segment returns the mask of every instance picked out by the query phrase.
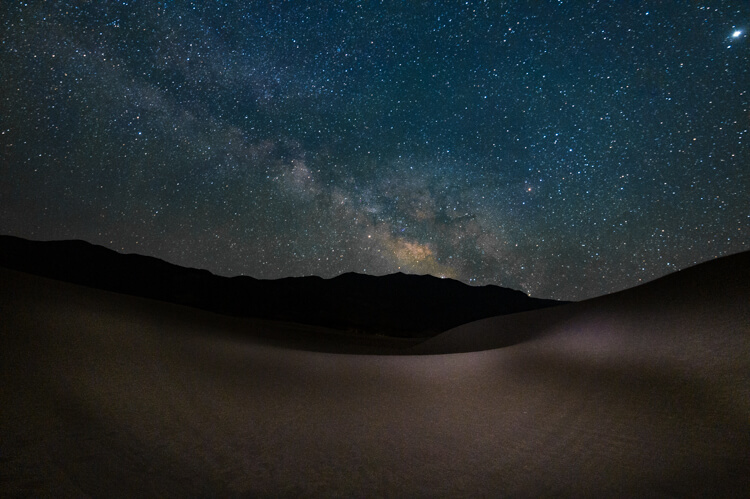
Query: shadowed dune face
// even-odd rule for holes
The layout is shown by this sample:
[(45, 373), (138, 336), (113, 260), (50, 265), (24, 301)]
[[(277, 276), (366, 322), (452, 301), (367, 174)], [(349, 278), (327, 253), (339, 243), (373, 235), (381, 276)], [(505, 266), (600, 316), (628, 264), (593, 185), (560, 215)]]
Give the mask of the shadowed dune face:
[[(82, 288), (0, 269), (1, 340), (0, 416), (2, 491), (63, 494), (194, 495), (360, 496), (365, 495), (470, 496), (686, 496), (703, 495), (746, 496), (750, 488), (750, 332), (748, 287), (741, 270), (704, 269), (598, 300), (472, 323), (414, 347), (423, 353), (486, 347), (494, 342), (508, 347), (445, 355), (378, 356), (311, 352), (267, 343), (262, 333), (252, 338), (239, 334), (245, 326), (300, 338), (291, 325), (237, 320), (145, 300)], [(518, 335), (511, 341), (496, 339), (503, 332)]]

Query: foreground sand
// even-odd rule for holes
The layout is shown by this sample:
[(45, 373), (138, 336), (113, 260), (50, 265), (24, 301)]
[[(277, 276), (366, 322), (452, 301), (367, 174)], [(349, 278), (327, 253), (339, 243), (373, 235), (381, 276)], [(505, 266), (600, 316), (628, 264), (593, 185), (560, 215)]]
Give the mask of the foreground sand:
[[(67, 496), (181, 496), (210, 495), (287, 496), (690, 496), (713, 495), (745, 497), (750, 493), (750, 297), (746, 258), (721, 268), (686, 273), (617, 295), (557, 308), (471, 323), (415, 347), (411, 353), (440, 355), (360, 355), (306, 351), (296, 326), (229, 319), (176, 306), (84, 288), (0, 269), (0, 489), (2, 495)], [(247, 329), (293, 338), (275, 343), (241, 334)]]

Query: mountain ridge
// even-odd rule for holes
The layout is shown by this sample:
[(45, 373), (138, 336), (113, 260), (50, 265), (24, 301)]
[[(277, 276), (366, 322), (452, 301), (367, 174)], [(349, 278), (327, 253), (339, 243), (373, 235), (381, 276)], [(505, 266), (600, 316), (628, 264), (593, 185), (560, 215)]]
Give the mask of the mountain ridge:
[(360, 333), (402, 337), (429, 337), (462, 324), (488, 317), (545, 308), (566, 303), (529, 297), (523, 292), (492, 285), (474, 287), (453, 279), (444, 279), (429, 275), (413, 275), (400, 272), (383, 276), (377, 276), (348, 272), (328, 279), (317, 276), (289, 277), (278, 279), (259, 279), (248, 276), (227, 277), (216, 275), (207, 270), (179, 266), (151, 256), (121, 253), (83, 240), (36, 241), (0, 234), (0, 265), (16, 270), (82, 285), (189, 306), (226, 315), (286, 321)]

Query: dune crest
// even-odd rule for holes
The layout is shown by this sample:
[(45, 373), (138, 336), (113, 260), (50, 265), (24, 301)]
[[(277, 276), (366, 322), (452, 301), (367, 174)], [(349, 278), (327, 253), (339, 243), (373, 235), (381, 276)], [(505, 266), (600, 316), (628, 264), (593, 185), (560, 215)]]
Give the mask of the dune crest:
[(538, 337), (558, 334), (569, 336), (588, 331), (601, 342), (603, 337), (652, 335), (654, 340), (680, 340), (672, 335), (702, 335), (709, 337), (716, 331), (747, 333), (750, 322), (748, 310), (748, 297), (750, 278), (750, 252), (744, 252), (700, 264), (621, 292), (555, 308), (488, 318), (462, 325), (428, 339), (410, 350), (414, 354), (439, 354), (478, 351), (505, 347)]

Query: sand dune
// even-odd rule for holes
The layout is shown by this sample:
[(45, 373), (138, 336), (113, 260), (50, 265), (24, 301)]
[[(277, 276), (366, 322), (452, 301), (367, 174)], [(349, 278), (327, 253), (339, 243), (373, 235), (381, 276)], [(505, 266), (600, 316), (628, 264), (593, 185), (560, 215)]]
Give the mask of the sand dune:
[[(167, 304), (90, 289), (0, 269), (0, 359), (2, 366), (0, 385), (0, 487), (4, 494), (123, 496), (394, 496), (747, 496), (750, 489), (750, 280), (747, 253), (700, 266), (636, 289), (590, 301), (468, 324), (413, 347), (412, 353), (469, 352), (436, 355), (360, 355), (309, 351), (301, 326), (229, 318)], [(325, 337), (325, 331), (315, 329), (313, 338)], [(403, 354), (408, 345), (391, 346)]]

